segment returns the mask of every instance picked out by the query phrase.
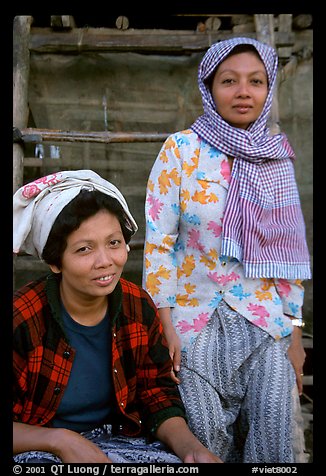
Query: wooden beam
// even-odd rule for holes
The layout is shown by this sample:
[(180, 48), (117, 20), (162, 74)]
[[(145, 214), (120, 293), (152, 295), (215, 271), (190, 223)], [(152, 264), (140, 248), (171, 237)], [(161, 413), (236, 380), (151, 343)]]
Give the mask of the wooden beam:
[[(50, 28), (32, 28), (29, 48), (32, 53), (46, 53), (71, 54), (94, 51), (105, 52), (131, 52), (135, 51), (160, 52), (184, 54), (188, 53), (205, 51), (215, 42), (234, 37), (234, 32), (227, 30), (209, 31), (199, 32), (175, 30), (139, 30), (129, 29), (125, 30), (102, 28), (75, 28), (65, 32), (55, 31)], [(275, 32), (275, 41), (277, 46), (288, 46), (294, 44), (294, 35), (281, 32)], [(256, 32), (246, 32), (243, 36), (256, 38)]]

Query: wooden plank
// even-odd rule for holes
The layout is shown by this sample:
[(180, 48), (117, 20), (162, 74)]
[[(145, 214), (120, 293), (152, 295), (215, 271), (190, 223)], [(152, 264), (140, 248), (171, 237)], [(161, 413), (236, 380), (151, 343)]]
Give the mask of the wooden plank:
[[(123, 30), (103, 28), (75, 28), (69, 31), (64, 32), (60, 31), (54, 31), (50, 28), (32, 28), (29, 48), (32, 53), (78, 53), (92, 51), (121, 51), (141, 51), (154, 52), (187, 53), (205, 51), (215, 42), (234, 37), (234, 33), (229, 30), (208, 31), (200, 32), (173, 30), (136, 30), (130, 29), (123, 31)], [(281, 32), (275, 32), (275, 41), (277, 45), (281, 46), (294, 45), (294, 35)], [(256, 32), (248, 32), (243, 35), (252, 38), (256, 37)]]
[[(31, 16), (17, 16), (14, 18), (13, 31), (13, 118), (14, 126), (20, 129), (27, 126), (29, 110), (28, 105), (28, 97), (29, 65), (29, 49), (28, 49), (30, 29), (33, 19)], [(23, 163), (24, 151), (21, 143), (13, 143), (13, 193), (22, 185), (23, 177)]]

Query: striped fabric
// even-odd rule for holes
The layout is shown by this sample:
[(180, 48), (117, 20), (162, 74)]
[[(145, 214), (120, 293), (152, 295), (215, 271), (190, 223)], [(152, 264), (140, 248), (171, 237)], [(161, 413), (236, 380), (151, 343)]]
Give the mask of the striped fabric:
[[(243, 264), (246, 277), (253, 278), (262, 277), (266, 278), (307, 279), (311, 278), (309, 255), (305, 234), (305, 226), (293, 166), (295, 155), (284, 133), (271, 136), (266, 122), (272, 105), (273, 90), (277, 76), (278, 60), (276, 51), (269, 46), (249, 38), (235, 38), (214, 44), (206, 53), (199, 67), (198, 80), (203, 102), (204, 112), (190, 127), (209, 143), (229, 156), (234, 157), (234, 161), (223, 226), (222, 254), (239, 259)], [(262, 113), (246, 130), (232, 127), (217, 113), (212, 95), (206, 81), (237, 44), (249, 44), (255, 47), (263, 61), (268, 75), (269, 90)]]

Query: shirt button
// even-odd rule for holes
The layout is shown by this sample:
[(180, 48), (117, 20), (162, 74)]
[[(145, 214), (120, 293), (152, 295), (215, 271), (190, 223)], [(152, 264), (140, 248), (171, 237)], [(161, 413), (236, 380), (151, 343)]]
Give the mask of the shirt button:
[(224, 291), (222, 290), (217, 291), (221, 294), (224, 294)]
[(61, 391), (60, 387), (56, 387), (54, 390), (54, 394), (57, 395), (61, 392)]
[(65, 351), (63, 354), (63, 356), (66, 360), (67, 359), (70, 357), (70, 352), (69, 351)]
[(113, 336), (114, 337), (116, 337), (116, 333), (114, 331)]
[(118, 372), (116, 368), (114, 368), (114, 373), (117, 373)]
[(124, 403), (122, 402), (120, 402), (120, 406), (123, 407), (124, 407)]
[(222, 266), (226, 266), (226, 262), (224, 260), (221, 264)]

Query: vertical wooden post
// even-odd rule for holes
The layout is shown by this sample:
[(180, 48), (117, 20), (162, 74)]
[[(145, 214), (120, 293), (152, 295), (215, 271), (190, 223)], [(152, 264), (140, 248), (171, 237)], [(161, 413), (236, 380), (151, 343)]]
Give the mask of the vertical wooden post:
[[(254, 19), (257, 37), (257, 40), (267, 44), (275, 48), (274, 22), (274, 18), (273, 14), (255, 14)], [(270, 116), (270, 121), (269, 126), (272, 134), (280, 133), (279, 120), (278, 92), (277, 83), (276, 82), (273, 99)]]
[[(29, 63), (29, 41), (30, 29), (33, 19), (31, 16), (17, 16), (14, 18), (13, 31), (13, 126), (21, 129), (27, 127), (29, 110), (28, 105), (28, 93), (29, 71), (30, 67)], [(22, 184), (23, 178), (23, 167), (24, 151), (22, 145), (18, 143), (13, 143), (13, 189), (14, 193)]]

